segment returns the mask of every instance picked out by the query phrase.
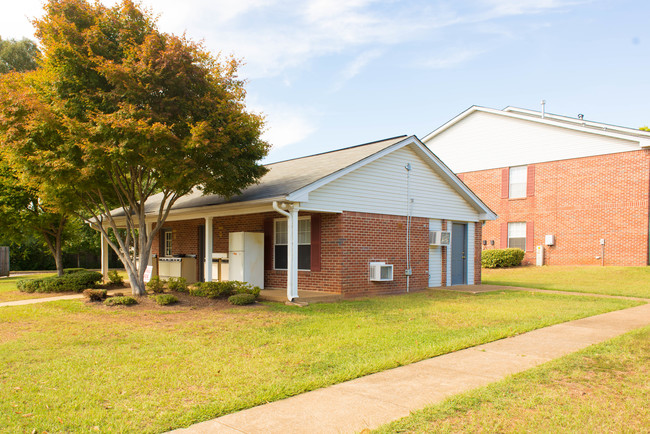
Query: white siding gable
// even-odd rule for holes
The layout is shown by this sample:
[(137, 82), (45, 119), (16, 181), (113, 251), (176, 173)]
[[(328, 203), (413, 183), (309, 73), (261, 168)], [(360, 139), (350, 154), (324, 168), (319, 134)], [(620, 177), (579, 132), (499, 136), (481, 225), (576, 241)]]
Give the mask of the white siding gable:
[(638, 150), (641, 148), (637, 142), (614, 138), (592, 133), (577, 131), (524, 119), (518, 119), (498, 114), (476, 111), (430, 139), (424, 143), (454, 172), (458, 173), (574, 158)]
[(479, 213), (439, 175), (408, 145), (394, 151), (310, 192), (308, 200), (301, 203), (305, 209), (340, 211), (351, 211), (398, 215), (406, 215), (407, 209), (406, 189), (407, 185), (407, 172), (404, 166), (409, 162), (412, 167), (410, 178), (410, 196), (414, 199), (412, 207), (412, 215), (418, 217), (461, 220), (466, 221), (477, 221)]

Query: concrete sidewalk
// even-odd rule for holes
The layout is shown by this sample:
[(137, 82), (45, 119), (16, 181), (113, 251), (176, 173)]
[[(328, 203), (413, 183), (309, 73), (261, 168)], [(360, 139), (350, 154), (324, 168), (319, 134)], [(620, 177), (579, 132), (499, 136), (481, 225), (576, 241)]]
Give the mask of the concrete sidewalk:
[[(73, 295), (68, 295), (47, 297), (18, 300), (0, 303), (0, 307), (17, 306), (34, 304), (55, 301), (63, 300), (80, 299), (84, 298), (83, 294), (71, 294)], [(129, 288), (124, 288), (120, 289), (114, 289), (108, 290), (108, 295), (113, 295), (120, 292), (130, 295)]]
[(637, 328), (650, 324), (650, 303), (636, 307), (603, 314), (552, 326), (382, 372), (224, 416), (172, 432), (179, 434), (210, 433), (352, 433), (368, 428), (372, 429), (391, 421), (407, 416), (413, 411), (440, 402), (449, 397), (496, 381), (554, 359), (607, 340)]

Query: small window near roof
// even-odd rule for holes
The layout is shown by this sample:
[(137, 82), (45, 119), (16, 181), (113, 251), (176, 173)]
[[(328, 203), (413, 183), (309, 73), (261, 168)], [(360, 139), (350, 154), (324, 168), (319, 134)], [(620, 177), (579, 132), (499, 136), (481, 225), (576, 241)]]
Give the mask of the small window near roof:
[(509, 170), (509, 198), (526, 198), (527, 178), (527, 166), (518, 166), (516, 167), (511, 167)]

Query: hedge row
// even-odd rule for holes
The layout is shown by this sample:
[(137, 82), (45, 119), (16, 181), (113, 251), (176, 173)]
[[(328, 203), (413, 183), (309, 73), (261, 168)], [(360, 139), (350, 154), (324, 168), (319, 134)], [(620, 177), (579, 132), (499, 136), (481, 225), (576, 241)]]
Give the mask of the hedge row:
[(524, 251), (517, 248), (508, 248), (506, 249), (502, 249), (484, 250), (481, 257), (482, 267), (487, 268), (511, 267), (520, 265), (524, 257)]
[(39, 293), (77, 292), (79, 293), (88, 288), (94, 288), (102, 279), (102, 273), (83, 270), (61, 276), (57, 276), (38, 279), (25, 279), (19, 280), (16, 284), (18, 289), (23, 292), (32, 293), (36, 292)]
[(189, 289), (190, 295), (211, 298), (227, 298), (236, 294), (250, 294), (257, 298), (261, 292), (260, 288), (240, 281), (221, 281), (219, 282), (199, 282), (193, 287)]

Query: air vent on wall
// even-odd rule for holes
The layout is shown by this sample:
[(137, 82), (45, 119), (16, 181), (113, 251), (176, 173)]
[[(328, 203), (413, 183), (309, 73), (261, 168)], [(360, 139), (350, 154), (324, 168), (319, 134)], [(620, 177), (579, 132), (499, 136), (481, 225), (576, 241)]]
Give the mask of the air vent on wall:
[(369, 275), (369, 281), (393, 281), (393, 264), (385, 264), (385, 262), (370, 262)]

